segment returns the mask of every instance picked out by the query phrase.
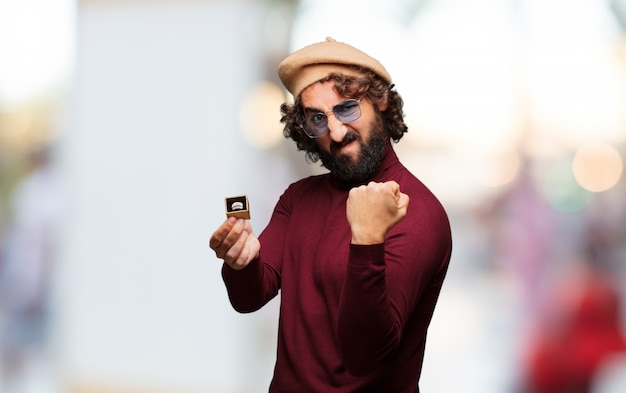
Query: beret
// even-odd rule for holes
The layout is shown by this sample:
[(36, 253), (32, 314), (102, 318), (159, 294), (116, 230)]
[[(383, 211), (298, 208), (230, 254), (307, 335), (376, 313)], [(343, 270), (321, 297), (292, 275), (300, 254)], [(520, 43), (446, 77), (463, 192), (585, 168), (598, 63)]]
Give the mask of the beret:
[(294, 97), (298, 97), (305, 88), (333, 73), (339, 73), (354, 76), (359, 74), (352, 66), (358, 66), (366, 68), (374, 72), (386, 82), (391, 84), (391, 77), (384, 67), (380, 62), (361, 51), (347, 44), (339, 42), (327, 36), (326, 41), (307, 46), (287, 56), (278, 66), (278, 75), (285, 87)]

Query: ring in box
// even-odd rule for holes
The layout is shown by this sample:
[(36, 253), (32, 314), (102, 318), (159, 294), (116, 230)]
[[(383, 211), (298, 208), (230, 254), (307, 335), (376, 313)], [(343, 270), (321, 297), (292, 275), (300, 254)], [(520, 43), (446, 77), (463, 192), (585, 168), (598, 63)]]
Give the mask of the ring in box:
[(231, 197), (225, 198), (226, 208), (226, 213), (227, 217), (233, 217), (246, 219), (250, 219), (250, 214), (248, 200), (247, 196), (242, 196)]

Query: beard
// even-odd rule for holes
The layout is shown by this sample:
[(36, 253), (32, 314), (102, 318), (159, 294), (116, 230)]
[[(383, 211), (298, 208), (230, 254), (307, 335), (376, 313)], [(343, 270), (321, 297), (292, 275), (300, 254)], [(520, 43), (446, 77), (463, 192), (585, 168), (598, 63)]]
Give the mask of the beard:
[[(329, 169), (332, 175), (341, 180), (353, 184), (364, 183), (368, 181), (373, 173), (379, 166), (383, 156), (388, 139), (387, 133), (383, 127), (382, 117), (379, 115), (370, 123), (369, 130), (369, 137), (367, 141), (363, 140), (359, 133), (350, 129), (340, 143), (332, 141), (330, 147), (330, 153), (322, 149), (319, 154), (322, 164), (325, 168)], [(360, 152), (357, 158), (353, 161), (350, 156), (344, 155), (337, 155), (337, 151), (344, 145), (353, 141), (357, 141), (360, 145)]]

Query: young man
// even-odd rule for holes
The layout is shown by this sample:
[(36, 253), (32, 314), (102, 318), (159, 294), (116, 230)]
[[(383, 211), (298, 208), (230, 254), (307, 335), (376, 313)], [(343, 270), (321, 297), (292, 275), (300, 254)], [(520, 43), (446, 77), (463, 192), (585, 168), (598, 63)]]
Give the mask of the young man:
[(232, 305), (239, 312), (255, 312), (281, 291), (281, 305), (276, 366), (269, 392), (418, 392), (427, 331), (448, 266), (451, 250), (451, 235), (447, 215), (436, 197), (400, 163), (392, 147), (391, 140), (398, 141), (407, 129), (403, 119), (401, 98), (392, 88), (390, 75), (378, 61), (348, 45), (329, 39), (297, 51), (282, 61), (278, 68), (280, 79), (294, 97), (294, 104), (281, 106), (285, 136), (294, 140), (310, 161), (321, 160), (330, 173), (306, 178), (290, 185), (279, 200), (267, 227), (257, 239), (248, 220), (229, 218), (211, 235), (210, 246), (224, 262), (222, 273)]

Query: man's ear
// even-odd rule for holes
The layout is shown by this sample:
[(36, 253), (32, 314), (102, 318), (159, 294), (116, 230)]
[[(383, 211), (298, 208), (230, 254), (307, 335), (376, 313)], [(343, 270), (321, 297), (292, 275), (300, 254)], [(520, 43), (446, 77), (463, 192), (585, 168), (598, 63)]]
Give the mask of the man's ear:
[(388, 107), (388, 92), (385, 92), (383, 99), (380, 101), (379, 101), (377, 105), (380, 112), (384, 112)]

